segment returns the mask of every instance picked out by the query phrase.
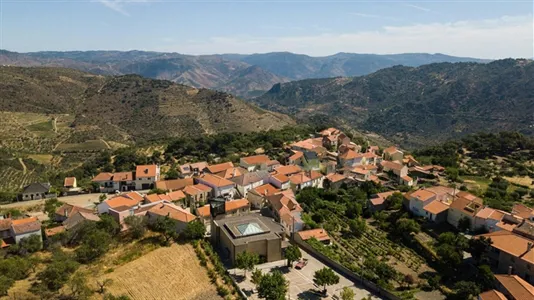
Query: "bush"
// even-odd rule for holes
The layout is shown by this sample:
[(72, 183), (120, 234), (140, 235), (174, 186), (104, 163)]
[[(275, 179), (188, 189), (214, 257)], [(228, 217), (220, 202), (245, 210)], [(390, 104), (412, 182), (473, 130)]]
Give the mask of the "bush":
[(0, 275), (0, 296), (6, 296), (8, 292), (8, 291), (14, 283), (14, 280), (10, 278), (3, 275)]
[(230, 294), (229, 290), (227, 288), (221, 285), (218, 285), (217, 288), (217, 292), (219, 296), (224, 297)]

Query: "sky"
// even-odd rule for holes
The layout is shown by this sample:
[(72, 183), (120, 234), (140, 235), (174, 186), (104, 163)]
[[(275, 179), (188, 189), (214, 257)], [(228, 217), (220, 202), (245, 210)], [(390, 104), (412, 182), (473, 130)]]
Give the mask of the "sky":
[(533, 1), (515, 0), (497, 1), (453, 1), (381, 1), (337, 0), (329, 1), (288, 1), (236, 0), (232, 1), (128, 0), (0, 0), (0, 49), (21, 52), (87, 50), (143, 50), (192, 54), (239, 53), (245, 54), (286, 51), (314, 56), (324, 56), (341, 52), (385, 54), (423, 52), (492, 59), (512, 57), (534, 58)]

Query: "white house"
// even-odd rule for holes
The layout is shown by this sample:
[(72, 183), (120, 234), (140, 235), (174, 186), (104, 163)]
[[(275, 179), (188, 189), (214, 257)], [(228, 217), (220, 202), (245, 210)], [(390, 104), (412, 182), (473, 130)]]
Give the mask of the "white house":
[(267, 170), (268, 168), (268, 164), (271, 160), (270, 159), (267, 155), (254, 155), (256, 156), (252, 156), (240, 158), (240, 166), (246, 169), (250, 172), (252, 172), (258, 170)]
[(198, 182), (212, 188), (211, 195), (213, 197), (222, 197), (226, 199), (234, 199), (236, 188), (235, 190), (236, 185), (235, 183), (227, 179), (211, 174), (205, 174), (198, 178), (197, 177)]
[(425, 206), (429, 204), (433, 201), (437, 199), (437, 194), (424, 189), (420, 189), (410, 194), (405, 195), (409, 198), (409, 208), (412, 213), (417, 216), (426, 217), (426, 212), (424, 209)]
[(160, 167), (157, 165), (140, 165), (136, 167), (135, 180), (137, 190), (145, 190), (154, 188), (155, 181), (159, 181), (160, 177)]
[(29, 237), (33, 235), (37, 235), (42, 241), (41, 228), (41, 222), (35, 217), (30, 217), (32, 218), (27, 218), (15, 220), (11, 220), (10, 234), (17, 244), (19, 243), (21, 239)]
[(272, 185), (281, 190), (286, 190), (290, 188), (290, 181), (289, 177), (283, 174), (274, 174), (276, 175), (272, 175), (268, 180)]
[(264, 184), (268, 182), (270, 175), (267, 171), (256, 171), (254, 172), (246, 173), (240, 176), (229, 179), (236, 184), (236, 187), (241, 196), (246, 198), (249, 191)]
[(131, 191), (136, 189), (136, 182), (134, 178), (133, 172), (120, 172), (112, 173), (104, 172), (100, 173), (92, 179), (92, 181), (98, 183), (100, 187), (100, 192), (104, 193), (108, 193), (116, 191)]

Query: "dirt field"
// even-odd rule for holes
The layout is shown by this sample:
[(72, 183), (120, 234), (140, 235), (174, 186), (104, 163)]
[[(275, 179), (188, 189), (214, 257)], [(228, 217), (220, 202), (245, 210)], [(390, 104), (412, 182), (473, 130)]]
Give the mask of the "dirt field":
[(512, 183), (520, 185), (531, 188), (534, 188), (534, 180), (531, 178), (527, 176), (523, 177), (503, 177), (507, 180)]
[(191, 245), (181, 245), (173, 244), (172, 246), (157, 249), (142, 257), (115, 269), (112, 273), (102, 276), (105, 278), (111, 278), (113, 283), (107, 291), (115, 295), (127, 294), (132, 300), (157, 299), (220, 299), (204, 268), (200, 266), (195, 253)]

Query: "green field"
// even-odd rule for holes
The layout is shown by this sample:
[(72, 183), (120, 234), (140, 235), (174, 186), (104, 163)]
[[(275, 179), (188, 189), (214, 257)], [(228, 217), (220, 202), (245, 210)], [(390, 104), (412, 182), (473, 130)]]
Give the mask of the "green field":
[(52, 120), (47, 120), (47, 121), (35, 123), (27, 126), (26, 128), (31, 131), (39, 131), (37, 132), (46, 131), (53, 131), (53, 129)]

